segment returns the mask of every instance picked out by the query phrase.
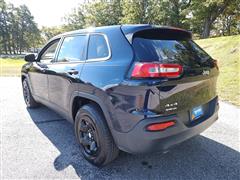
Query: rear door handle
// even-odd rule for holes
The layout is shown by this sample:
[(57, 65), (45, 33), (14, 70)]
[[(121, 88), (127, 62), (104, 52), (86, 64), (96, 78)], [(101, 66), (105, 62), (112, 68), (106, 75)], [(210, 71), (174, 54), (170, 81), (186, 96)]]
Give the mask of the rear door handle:
[(66, 72), (71, 75), (77, 75), (79, 72), (77, 70), (73, 69), (69, 70)]

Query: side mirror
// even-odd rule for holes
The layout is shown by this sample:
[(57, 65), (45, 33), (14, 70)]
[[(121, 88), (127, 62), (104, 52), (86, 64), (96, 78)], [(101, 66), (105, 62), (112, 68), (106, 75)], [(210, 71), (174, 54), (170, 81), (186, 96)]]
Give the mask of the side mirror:
[(29, 54), (25, 56), (24, 59), (25, 61), (30, 62), (35, 62), (36, 60), (35, 55), (33, 54)]

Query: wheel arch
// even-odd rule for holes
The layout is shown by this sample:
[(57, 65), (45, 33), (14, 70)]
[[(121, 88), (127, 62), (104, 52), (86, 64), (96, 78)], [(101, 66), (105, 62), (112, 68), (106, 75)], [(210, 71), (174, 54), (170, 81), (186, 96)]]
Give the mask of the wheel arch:
[(72, 118), (73, 122), (75, 121), (75, 117), (77, 112), (79, 108), (86, 104), (92, 103), (96, 105), (101, 111), (105, 118), (107, 122), (106, 122), (109, 128), (111, 129), (112, 125), (112, 122), (110, 118), (109, 111), (108, 113), (107, 108), (101, 99), (93, 95), (87, 93), (81, 92), (74, 92), (71, 99), (70, 106), (70, 117)]

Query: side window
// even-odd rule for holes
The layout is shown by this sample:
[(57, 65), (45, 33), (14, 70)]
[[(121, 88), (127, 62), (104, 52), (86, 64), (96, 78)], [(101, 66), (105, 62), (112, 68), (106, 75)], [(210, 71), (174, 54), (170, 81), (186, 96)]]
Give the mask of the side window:
[(59, 42), (59, 40), (54, 40), (56, 41), (53, 41), (51, 45), (47, 48), (43, 54), (41, 55), (40, 62), (45, 63), (49, 63), (53, 60), (57, 46)]
[(88, 48), (88, 59), (95, 59), (104, 58), (108, 57), (110, 52), (109, 51), (109, 50), (106, 40), (104, 36), (99, 34), (94, 34), (90, 35), (90, 36)]
[(67, 62), (80, 61), (85, 60), (84, 54), (85, 55), (86, 46), (87, 36), (85, 35), (77, 35), (79, 36), (68, 37), (64, 38), (63, 42), (60, 49), (57, 59), (57, 62)]

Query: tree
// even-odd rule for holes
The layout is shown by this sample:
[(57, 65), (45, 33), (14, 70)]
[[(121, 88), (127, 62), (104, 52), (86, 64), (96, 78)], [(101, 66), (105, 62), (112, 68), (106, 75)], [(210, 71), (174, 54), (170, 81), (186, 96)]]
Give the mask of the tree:
[[(73, 30), (80, 29), (84, 27), (85, 25), (85, 15), (84, 17), (85, 6), (81, 4), (80, 3), (79, 7), (75, 8), (72, 13), (71, 12), (68, 16), (64, 17), (64, 19), (67, 25), (65, 25), (64, 24), (63, 29), (69, 30), (67, 31)], [(55, 29), (56, 31), (56, 26)]]
[[(192, 21), (193, 22), (192, 25), (196, 27), (193, 27), (196, 29), (203, 39), (209, 37), (211, 29), (213, 28), (213, 25), (216, 20), (226, 9), (234, 0), (201, 0), (203, 1), (196, 0), (192, 0), (192, 4), (190, 8), (191, 8), (191, 12), (193, 16)], [(197, 30), (196, 28), (197, 26), (198, 28)]]
[(12, 4), (7, 4), (4, 0), (0, 0), (0, 39), (1, 43), (0, 48), (0, 53), (11, 54), (16, 54), (20, 53), (21, 54), (23, 50), (26, 50), (30, 48), (30, 47), (34, 47), (38, 46), (41, 42), (39, 36), (40, 38), (40, 32), (37, 26), (31, 13), (27, 7), (27, 6), (23, 5), (19, 7), (14, 7), (14, 5)]
[(167, 19), (167, 24), (172, 26), (184, 28), (188, 29), (189, 28), (189, 24), (186, 20), (186, 16), (189, 14), (188, 9), (191, 3), (191, 0), (168, 0), (170, 1), (165, 1), (165, 5), (166, 4), (165, 6), (163, 2), (161, 10), (165, 9), (166, 13), (166, 14), (163, 18), (163, 19)]
[(13, 4), (7, 3), (3, 0), (0, 0), (0, 53), (11, 54), (16, 54), (28, 49), (37, 47), (45, 41), (49, 40), (54, 36), (63, 32), (73, 30), (85, 28), (91, 26), (100, 26), (122, 24), (150, 24), (174, 26), (184, 28), (192, 31), (197, 37), (206, 38), (212, 35), (218, 36), (223, 35), (231, 35), (240, 33), (240, 0), (164, 0), (88, 0), (81, 4), (68, 15), (64, 17), (65, 23), (63, 26), (55, 27), (44, 27), (40, 30), (39, 30), (29, 9), (24, 5), (16, 8)]
[(63, 27), (59, 27), (55, 26), (56, 27), (42, 27), (41, 30), (41, 37), (42, 37), (44, 42), (48, 41), (49, 40), (53, 37), (66, 31), (67, 30)]
[(190, 4), (190, 0), (135, 0), (137, 1), (129, 0), (124, 0), (122, 4), (123, 4), (123, 16), (121, 20), (121, 23), (129, 23), (133, 24), (138, 23), (147, 23), (161, 25), (167, 25), (188, 28), (189, 26), (184, 19), (186, 19), (187, 8)]
[(146, 13), (147, 15), (148, 2), (150, 1), (146, 0), (147, 1), (139, 0), (123, 0), (122, 5), (123, 7), (122, 12), (123, 16), (121, 19), (121, 23), (126, 24), (141, 24), (148, 23), (147, 17)]
[[(100, 26), (116, 24), (150, 24), (174, 26), (184, 28), (190, 30), (195, 34), (204, 38), (209, 37), (211, 30), (218, 31), (224, 26), (224, 34), (226, 30), (230, 34), (235, 33), (240, 31), (240, 25), (237, 19), (239, 18), (239, 8), (240, 0), (205, 0), (201, 1), (197, 0), (89, 0), (82, 4), (71, 14), (65, 19), (67, 19), (65, 27), (70, 27), (71, 30), (92, 26)], [(221, 27), (216, 22), (223, 24)]]
[(119, 21), (121, 17), (121, 8), (120, 1), (118, 0), (108, 0), (110, 1), (98, 0), (100, 1), (95, 1), (91, 3), (85, 4), (85, 18), (86, 26), (95, 26), (114, 25), (119, 24)]
[(79, 5), (79, 7), (74, 9), (73, 12), (66, 17), (64, 18), (66, 22), (66, 24), (63, 28), (69, 30), (80, 29), (85, 27), (94, 26), (99, 26), (110, 25), (119, 24), (119, 21), (122, 15), (121, 6), (121, 0), (107, 0), (109, 1), (103, 0), (96, 0), (94, 1), (89, 1), (85, 3)]
[(8, 31), (8, 20), (7, 5), (4, 0), (0, 0), (0, 37), (2, 48), (5, 54), (9, 53), (8, 52), (8, 38), (9, 40)]
[(233, 1), (217, 19), (215, 24), (214, 22), (214, 30), (215, 30), (217, 35), (228, 35), (238, 34), (240, 29), (239, 27), (240, 25), (240, 0), (235, 0), (237, 1)]

